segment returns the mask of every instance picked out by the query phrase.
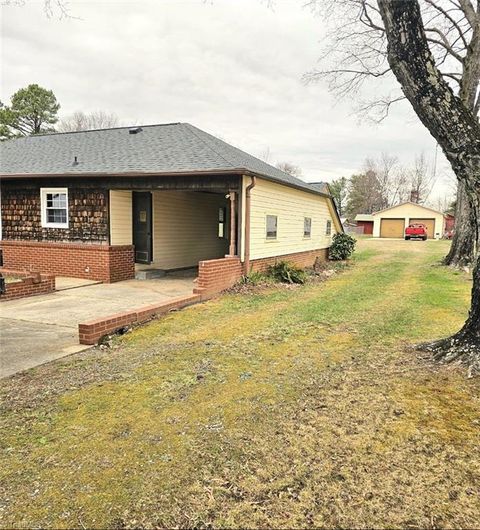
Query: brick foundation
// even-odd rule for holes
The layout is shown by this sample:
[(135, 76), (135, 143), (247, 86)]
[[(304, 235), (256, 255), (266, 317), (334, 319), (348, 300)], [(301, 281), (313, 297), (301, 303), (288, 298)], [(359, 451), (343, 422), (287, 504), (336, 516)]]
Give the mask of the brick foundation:
[(201, 301), (201, 295), (191, 295), (191, 296), (175, 298), (167, 302), (142, 307), (138, 309), (131, 311), (114, 314), (106, 317), (79, 324), (79, 340), (81, 344), (90, 345), (94, 345), (104, 336), (115, 332), (124, 327), (145, 322), (155, 316), (167, 313), (168, 311), (185, 307)]
[(55, 277), (52, 275), (47, 275), (36, 273), (30, 273), (19, 271), (15, 271), (4, 269), (0, 269), (0, 273), (6, 276), (11, 276), (19, 279), (19, 281), (5, 283), (6, 293), (0, 293), (0, 302), (50, 293), (55, 291)]
[(251, 260), (251, 271), (258, 271), (262, 272), (267, 270), (269, 266), (273, 265), (280, 261), (285, 261), (303, 268), (309, 268), (313, 266), (318, 257), (321, 261), (326, 261), (328, 258), (328, 248), (324, 249), (320, 249), (284, 255)]
[(234, 285), (243, 275), (243, 265), (238, 257), (228, 257), (224, 258), (202, 261), (199, 262), (199, 269), (197, 283), (194, 293), (206, 296), (213, 295)]
[(65, 276), (90, 279), (109, 283), (134, 278), (135, 270), (133, 245), (119, 246), (25, 241), (9, 241), (5, 240), (0, 242), (3, 255), (3, 264), (5, 268), (33, 271), (60, 276)]

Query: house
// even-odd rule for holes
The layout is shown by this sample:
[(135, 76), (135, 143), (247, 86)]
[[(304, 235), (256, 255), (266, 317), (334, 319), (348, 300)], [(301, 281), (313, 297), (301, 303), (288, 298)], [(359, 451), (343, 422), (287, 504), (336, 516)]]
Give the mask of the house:
[(361, 232), (365, 235), (373, 235), (374, 219), (372, 214), (357, 214), (355, 218), (358, 227), (362, 227), (363, 228), (363, 232)]
[(261, 270), (282, 258), (303, 266), (312, 266), (316, 258), (326, 259), (333, 235), (343, 229), (332, 198), (325, 187), (313, 186), (278, 169), (187, 123), (166, 124), (41, 135), (11, 140), (0, 145), (1, 208), (1, 243), (4, 267), (111, 282), (133, 278), (137, 269), (168, 271), (201, 266), (200, 288), (221, 287), (251, 270)]
[(373, 222), (373, 236), (383, 238), (403, 238), (405, 229), (409, 224), (418, 223), (426, 225), (429, 238), (441, 239), (444, 233), (444, 217), (443, 213), (425, 206), (411, 202), (405, 202), (372, 214)]

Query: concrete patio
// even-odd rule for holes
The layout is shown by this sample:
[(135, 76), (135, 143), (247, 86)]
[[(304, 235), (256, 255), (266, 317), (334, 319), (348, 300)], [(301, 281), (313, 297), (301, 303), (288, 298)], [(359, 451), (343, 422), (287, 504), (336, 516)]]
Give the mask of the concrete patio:
[(0, 306), (0, 377), (5, 377), (15, 373), (85, 349), (78, 341), (78, 323), (153, 304), (165, 302), (178, 297), (190, 295), (194, 286), (193, 281), (196, 276), (196, 270), (189, 270), (170, 274), (160, 279), (146, 280), (131, 280), (110, 284), (94, 284), (86, 285), (79, 280), (65, 278), (59, 279), (57, 285), (61, 290), (51, 294), (4, 302)]

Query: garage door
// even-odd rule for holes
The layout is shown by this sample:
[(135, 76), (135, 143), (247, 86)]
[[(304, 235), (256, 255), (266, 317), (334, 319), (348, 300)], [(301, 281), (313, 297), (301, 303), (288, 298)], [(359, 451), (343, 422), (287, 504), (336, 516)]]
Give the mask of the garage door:
[(380, 237), (385, 238), (404, 238), (405, 219), (381, 219)]
[(410, 224), (423, 224), (427, 227), (427, 231), (428, 237), (433, 239), (435, 236), (435, 219), (410, 219)]

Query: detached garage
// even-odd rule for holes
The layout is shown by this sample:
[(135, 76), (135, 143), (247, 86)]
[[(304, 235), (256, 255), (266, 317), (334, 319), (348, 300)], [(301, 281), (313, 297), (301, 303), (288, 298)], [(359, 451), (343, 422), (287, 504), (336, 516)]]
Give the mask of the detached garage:
[(443, 213), (415, 203), (410, 202), (406, 202), (372, 214), (373, 216), (373, 236), (383, 238), (403, 238), (405, 229), (411, 224), (423, 224), (427, 227), (428, 239), (440, 239), (444, 232), (444, 217)]

